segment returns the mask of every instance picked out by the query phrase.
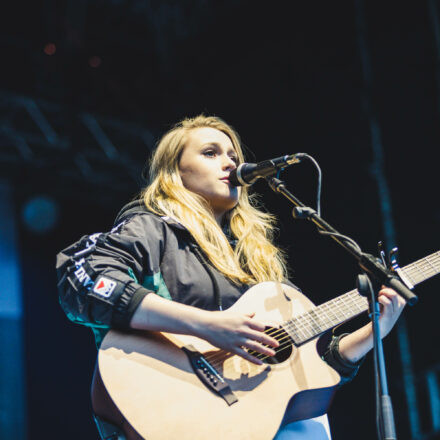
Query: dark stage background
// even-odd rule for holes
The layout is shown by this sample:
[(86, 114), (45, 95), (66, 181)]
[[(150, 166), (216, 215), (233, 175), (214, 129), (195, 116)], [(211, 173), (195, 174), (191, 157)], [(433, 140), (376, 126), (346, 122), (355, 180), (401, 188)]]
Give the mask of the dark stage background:
[[(286, 2), (178, 0), (38, 0), (31, 2), (3, 2), (0, 31), (0, 177), (12, 194), (11, 212), (15, 219), (23, 298), (25, 407), (27, 414), (24, 418), (28, 439), (98, 439), (91, 417), (89, 388), (96, 352), (91, 331), (69, 322), (58, 305), (54, 265), (56, 253), (85, 234), (109, 230), (121, 205), (133, 197), (143, 184), (140, 175), (144, 162), (159, 136), (177, 120), (203, 112), (220, 116), (237, 128), (245, 145), (255, 154), (247, 157), (252, 162), (300, 151), (313, 155), (323, 170), (322, 216), (340, 231), (356, 239), (364, 250), (375, 253), (378, 240), (384, 239), (388, 247), (398, 244), (402, 266), (439, 249), (438, 163), (440, 108), (440, 38), (438, 1), (387, 2), (358, 0), (331, 2)], [(399, 439), (440, 438), (440, 419), (438, 331), (439, 278), (416, 287), (420, 302), (404, 312), (413, 375), (403, 375), (396, 328), (386, 339), (384, 344)], [(289, 205), (260, 182), (254, 186), (267, 210), (280, 216), (279, 243), (289, 251), (293, 282), (300, 286), (317, 305), (354, 287), (358, 266), (333, 241), (317, 235), (312, 224), (292, 220)], [(339, 390), (329, 414), (334, 439), (370, 439), (376, 437), (373, 371), (370, 353), (354, 382)], [(305, 203), (314, 204), (317, 182), (315, 169), (307, 162), (286, 171), (283, 176), (294, 194)], [(39, 234), (29, 229), (24, 216), (25, 209), (36, 196), (48, 196), (59, 212), (54, 226)], [(418, 405), (407, 406), (408, 376), (414, 380)], [(346, 327), (353, 328), (366, 321), (362, 318)], [(430, 417), (433, 402), (438, 414)]]

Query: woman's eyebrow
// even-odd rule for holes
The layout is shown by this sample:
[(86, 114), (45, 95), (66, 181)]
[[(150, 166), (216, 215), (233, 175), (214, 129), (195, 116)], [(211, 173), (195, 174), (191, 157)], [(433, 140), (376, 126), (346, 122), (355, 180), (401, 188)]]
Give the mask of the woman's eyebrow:
[[(217, 148), (220, 149), (221, 149), (221, 147), (219, 143), (215, 142), (208, 142), (204, 144), (203, 143), (202, 148), (209, 146), (212, 146)], [(228, 151), (228, 153), (232, 153), (236, 155), (238, 154), (232, 146)]]
[(208, 142), (202, 145), (202, 149), (203, 147), (212, 146), (218, 148), (220, 148), (220, 144), (219, 144), (216, 142)]

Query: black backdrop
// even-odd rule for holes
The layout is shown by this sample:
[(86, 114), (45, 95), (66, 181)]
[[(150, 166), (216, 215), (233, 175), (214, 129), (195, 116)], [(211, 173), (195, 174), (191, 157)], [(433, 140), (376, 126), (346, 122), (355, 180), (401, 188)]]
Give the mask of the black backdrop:
[[(374, 175), (369, 116), (362, 104), (368, 97), (380, 129), (385, 165), (384, 171), (391, 195), (392, 213), (403, 266), (438, 249), (440, 210), (438, 206), (439, 85), (437, 80), (439, 69), (433, 22), (440, 19), (429, 10), (429, 2), (368, 2), (364, 16), (373, 82), (369, 89), (364, 82), (355, 16), (362, 2), (297, 2), (195, 1), (180, 2), (167, 0), (163, 2), (143, 1), (38, 2), (10, 5), (1, 31), (4, 62), (1, 74), (3, 91), (48, 100), (71, 112), (86, 111), (144, 125), (154, 133), (155, 138), (179, 118), (202, 112), (219, 115), (235, 127), (257, 160), (303, 150), (314, 156), (323, 169), (322, 215), (335, 227), (358, 240), (363, 249), (374, 252), (377, 241), (384, 238), (377, 184)], [(2, 166), (2, 173), (13, 183), (18, 220), (24, 202), (34, 195), (44, 193), (54, 197), (60, 208), (60, 218), (55, 230), (40, 236), (28, 232), (21, 221), (19, 230), (25, 309), (29, 438), (98, 438), (90, 418), (89, 385), (96, 352), (90, 330), (69, 323), (58, 305), (54, 267), (55, 253), (84, 234), (108, 230), (121, 205), (138, 191), (137, 184), (109, 195), (104, 187), (90, 198), (87, 181), (78, 186), (28, 164), (17, 166), (12, 174)], [(313, 225), (291, 219), (290, 207), (259, 182), (254, 187), (268, 210), (277, 214), (280, 220), (279, 243), (288, 249), (294, 280), (317, 305), (354, 287), (357, 265), (332, 241), (316, 235)], [(339, 391), (329, 415), (334, 439), (375, 437), (372, 363), (369, 355), (356, 380)], [(405, 311), (415, 372), (420, 374), (440, 362), (437, 347), (438, 278), (418, 287), (419, 305)], [(390, 388), (395, 407), (399, 438), (410, 438), (395, 330), (385, 341)], [(284, 177), (293, 192), (305, 203), (315, 203), (316, 174), (310, 163), (287, 170)], [(140, 173), (148, 149), (143, 145), (135, 154)], [(58, 45), (56, 55), (48, 56), (43, 53), (44, 44), (53, 41)], [(420, 409), (424, 426), (428, 424), (425, 396), (421, 395)], [(101, 67), (93, 69), (87, 62), (92, 54), (102, 57)], [(363, 318), (347, 327), (361, 325)], [(123, 151), (123, 139), (117, 146)]]

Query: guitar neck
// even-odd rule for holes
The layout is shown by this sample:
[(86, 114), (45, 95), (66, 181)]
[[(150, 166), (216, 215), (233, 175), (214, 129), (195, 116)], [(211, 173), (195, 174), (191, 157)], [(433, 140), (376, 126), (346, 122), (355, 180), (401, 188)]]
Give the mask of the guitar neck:
[[(289, 320), (284, 323), (283, 327), (292, 339), (295, 345), (299, 346), (327, 331), (341, 324), (350, 320), (368, 310), (368, 300), (359, 294), (358, 290), (355, 289), (342, 295)], [(440, 273), (440, 250), (434, 253), (402, 268), (403, 273), (414, 286)]]

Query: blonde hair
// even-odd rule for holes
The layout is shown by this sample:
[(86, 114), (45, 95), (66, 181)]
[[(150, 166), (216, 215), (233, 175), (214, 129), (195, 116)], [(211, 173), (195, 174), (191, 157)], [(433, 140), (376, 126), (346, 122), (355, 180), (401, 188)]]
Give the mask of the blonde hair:
[(235, 130), (221, 119), (214, 116), (199, 115), (193, 118), (187, 118), (178, 123), (161, 138), (150, 161), (150, 184), (140, 193), (147, 209), (161, 216), (169, 216), (177, 220), (186, 227), (215, 268), (235, 283), (252, 284), (265, 281), (283, 281), (287, 279), (287, 267), (284, 253), (272, 243), (276, 221), (275, 216), (257, 209), (256, 196), (250, 196), (246, 187), (242, 188), (237, 205), (226, 214), (232, 236), (238, 240), (234, 251), (221, 228), (215, 220), (212, 209), (206, 199), (184, 187), (179, 172), (179, 160), (185, 145), (187, 133), (194, 128), (209, 127), (219, 130), (229, 137), (237, 154), (240, 163), (244, 158), (239, 137)]

